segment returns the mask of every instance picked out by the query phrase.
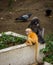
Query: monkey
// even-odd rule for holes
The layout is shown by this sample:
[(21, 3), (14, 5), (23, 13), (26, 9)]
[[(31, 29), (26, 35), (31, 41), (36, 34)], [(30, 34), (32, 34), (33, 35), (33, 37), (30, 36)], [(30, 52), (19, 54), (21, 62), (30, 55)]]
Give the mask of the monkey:
[(41, 28), (40, 23), (40, 19), (39, 21), (38, 17), (33, 17), (30, 24), (29, 24), (27, 28), (31, 28), (38, 36), (38, 39), (41, 44), (44, 44), (45, 42), (44, 37), (43, 39), (43, 34), (45, 33), (41, 33), (45, 31), (43, 30), (45, 29)]
[(37, 34), (32, 31), (32, 29), (28, 28), (25, 30), (27, 35), (27, 39), (25, 43), (28, 45), (33, 45), (34, 43), (35, 47), (35, 54), (36, 52), (35, 56), (37, 62), (39, 52), (38, 49), (39, 43), (38, 45), (39, 41), (38, 43), (38, 38)]

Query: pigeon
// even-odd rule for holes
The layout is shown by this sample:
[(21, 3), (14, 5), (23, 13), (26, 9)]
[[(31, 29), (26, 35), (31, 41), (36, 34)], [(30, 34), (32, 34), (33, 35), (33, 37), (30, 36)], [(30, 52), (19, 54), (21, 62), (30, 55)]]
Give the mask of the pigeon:
[(20, 21), (24, 22), (28, 20), (31, 16), (33, 14), (29, 13), (24, 15), (23, 15), (15, 19), (16, 21)]

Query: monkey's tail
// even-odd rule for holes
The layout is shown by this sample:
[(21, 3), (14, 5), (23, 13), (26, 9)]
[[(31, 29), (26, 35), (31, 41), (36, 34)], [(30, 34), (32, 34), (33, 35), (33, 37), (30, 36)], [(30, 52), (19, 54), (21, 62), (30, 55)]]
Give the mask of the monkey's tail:
[(40, 43), (36, 42), (35, 47), (35, 61), (38, 62), (39, 52), (39, 44)]

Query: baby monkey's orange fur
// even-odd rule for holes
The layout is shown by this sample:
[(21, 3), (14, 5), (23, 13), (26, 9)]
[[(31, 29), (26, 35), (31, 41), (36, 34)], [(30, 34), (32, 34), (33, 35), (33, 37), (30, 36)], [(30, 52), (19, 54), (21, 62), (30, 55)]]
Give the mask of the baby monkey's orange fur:
[(36, 55), (35, 53), (36, 56), (35, 56), (37, 60), (38, 54), (38, 38), (37, 34), (33, 32), (30, 28), (27, 28), (26, 31), (27, 37), (26, 44), (29, 45), (35, 44)]

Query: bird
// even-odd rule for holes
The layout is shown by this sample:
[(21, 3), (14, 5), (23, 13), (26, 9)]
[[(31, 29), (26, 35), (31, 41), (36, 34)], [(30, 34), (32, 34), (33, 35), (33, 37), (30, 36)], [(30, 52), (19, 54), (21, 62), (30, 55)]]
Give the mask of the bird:
[(25, 22), (31, 17), (32, 13), (27, 13), (29, 14), (25, 14), (15, 19), (16, 21), (20, 21)]
[(45, 10), (45, 14), (47, 17), (51, 16), (52, 10), (53, 9), (48, 8)]

